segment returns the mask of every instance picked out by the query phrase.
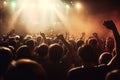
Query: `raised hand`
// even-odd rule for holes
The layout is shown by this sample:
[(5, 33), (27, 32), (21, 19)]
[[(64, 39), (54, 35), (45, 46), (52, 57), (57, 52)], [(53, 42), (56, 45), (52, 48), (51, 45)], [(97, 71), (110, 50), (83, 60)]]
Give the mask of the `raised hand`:
[(43, 37), (45, 37), (45, 34), (40, 32), (40, 35)]
[(64, 38), (62, 34), (60, 34), (56, 37), (59, 39), (62, 39), (63, 41)]
[(117, 27), (116, 26), (115, 23), (111, 20), (106, 20), (108, 21), (104, 21), (103, 24), (106, 28), (113, 30)]
[(45, 35), (45, 34), (40, 32), (40, 35), (43, 37), (44, 43), (48, 43), (47, 42)]
[(106, 28), (110, 29), (111, 30), (112, 30), (114, 37), (116, 46), (115, 44), (115, 50), (116, 54), (111, 60), (111, 61), (107, 64), (115, 67), (119, 67), (120, 65), (119, 61), (120, 63), (120, 38), (119, 33), (114, 22), (111, 20), (106, 20), (108, 21), (104, 21), (103, 25), (107, 27)]

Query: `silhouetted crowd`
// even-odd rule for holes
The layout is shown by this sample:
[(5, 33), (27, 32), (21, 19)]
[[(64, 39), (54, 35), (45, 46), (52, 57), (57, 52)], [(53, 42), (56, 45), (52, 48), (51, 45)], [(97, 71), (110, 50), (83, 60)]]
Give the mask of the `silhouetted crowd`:
[(45, 33), (41, 33), (36, 35), (26, 35), (16, 34), (14, 29), (7, 34), (5, 35), (0, 35), (0, 80), (120, 80), (120, 69), (119, 71), (120, 63), (120, 38), (119, 33), (114, 22), (111, 20), (107, 20), (109, 21), (104, 21), (103, 25), (108, 29), (112, 31), (114, 37), (109, 37), (109, 36), (104, 39), (99, 38), (98, 34), (97, 33), (93, 33), (92, 35), (87, 38), (85, 38), (86, 33), (82, 33), (82, 35), (78, 40), (74, 40), (68, 39), (63, 34), (59, 34), (51, 37), (46, 35)]

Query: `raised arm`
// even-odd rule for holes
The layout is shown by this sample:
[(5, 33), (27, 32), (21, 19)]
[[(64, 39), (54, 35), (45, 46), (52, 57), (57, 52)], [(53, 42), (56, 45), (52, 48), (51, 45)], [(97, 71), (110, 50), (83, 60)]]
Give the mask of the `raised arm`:
[(42, 36), (44, 43), (47, 43), (47, 40), (45, 34), (40, 32), (41, 37)]
[(120, 63), (120, 37), (117, 29), (115, 23), (111, 20), (107, 20), (109, 21), (104, 21), (103, 25), (107, 27), (105, 28), (109, 28), (108, 29), (112, 30), (114, 36), (115, 42), (115, 44), (116, 56), (114, 57), (113, 58), (109, 63), (108, 65), (111, 65), (116, 66), (120, 65), (119, 61)]
[(71, 45), (66, 41), (62, 34), (58, 35), (57, 38), (61, 40), (66, 47), (67, 47), (70, 52), (73, 52), (73, 49)]

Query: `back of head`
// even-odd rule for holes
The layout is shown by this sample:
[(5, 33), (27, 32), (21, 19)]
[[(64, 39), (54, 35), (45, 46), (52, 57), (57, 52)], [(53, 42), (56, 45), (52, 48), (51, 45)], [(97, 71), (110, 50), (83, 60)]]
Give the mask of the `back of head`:
[(31, 54), (27, 46), (23, 45), (24, 46), (20, 46), (17, 50), (16, 59), (27, 58), (31, 58)]
[(83, 46), (78, 48), (78, 52), (77, 52), (81, 58), (84, 64), (84, 62), (87, 63), (96, 63), (96, 54), (93, 48), (89, 45), (85, 45)]
[(36, 38), (37, 42), (39, 42), (43, 39), (42, 38), (40, 35), (36, 37), (38, 38), (37, 39)]
[(99, 64), (108, 64), (111, 59), (112, 59), (112, 55), (108, 52), (105, 52), (101, 54), (99, 58)]
[(114, 70), (112, 71), (111, 71), (108, 73), (107, 74), (105, 80), (120, 80), (120, 70)]
[(55, 43), (56, 44), (51, 44), (49, 47), (49, 54), (50, 60), (54, 62), (59, 61), (62, 57), (63, 53), (63, 49), (59, 44)]
[(14, 48), (16, 44), (17, 43), (15, 37), (11, 37), (10, 39), (9, 37), (9, 45), (13, 46)]
[(112, 37), (108, 37), (106, 40), (105, 46), (108, 51), (112, 52), (115, 46), (114, 39)]
[(70, 40), (68, 41), (70, 45), (74, 48), (75, 48), (76, 44), (77, 43), (73, 40)]
[(28, 59), (21, 59), (17, 61), (13, 61), (7, 71), (5, 76), (5, 80), (46, 80), (45, 72), (42, 66), (36, 62), (32, 60)]
[(83, 45), (84, 43), (84, 41), (80, 39), (80, 40), (77, 41), (76, 46), (77, 49)]
[(35, 41), (32, 39), (26, 41), (26, 45), (30, 48), (34, 48), (35, 45)]
[(88, 40), (88, 44), (94, 47), (97, 45), (97, 39), (95, 38), (91, 38)]
[(43, 57), (47, 56), (48, 52), (48, 45), (46, 44), (40, 44), (40, 46), (38, 46), (37, 50), (36, 50), (39, 55), (39, 56), (43, 58)]
[[(102, 77), (97, 73), (97, 69), (96, 71), (95, 67), (78, 67), (70, 69), (67, 76), (67, 80), (102, 80), (104, 79), (99, 79), (99, 77)], [(99, 76), (98, 77), (98, 75), (99, 75)]]
[(4, 74), (4, 73), (10, 62), (11, 60), (12, 62), (13, 56), (13, 55), (10, 49), (6, 47), (0, 47), (0, 74)]

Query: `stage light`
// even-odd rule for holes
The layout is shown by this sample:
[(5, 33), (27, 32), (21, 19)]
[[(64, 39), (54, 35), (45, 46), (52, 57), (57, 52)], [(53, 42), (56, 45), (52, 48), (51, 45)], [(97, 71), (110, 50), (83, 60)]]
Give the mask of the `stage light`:
[(4, 1), (3, 4), (5, 7), (7, 5), (7, 1)]
[(70, 7), (67, 3), (66, 5), (66, 9), (69, 9)]
[(39, 2), (39, 7), (45, 10), (46, 8), (46, 10), (51, 9), (53, 5), (51, 4), (53, 3), (48, 0), (42, 0), (40, 1)]
[(62, 24), (65, 24), (66, 22), (66, 17), (64, 17), (68, 14), (66, 13), (69, 12), (70, 4), (67, 4), (67, 5), (62, 2), (60, 1), (62, 0), (8, 0), (9, 8), (10, 6), (12, 13), (13, 11), (13, 20), (11, 21), (13, 25), (14, 24), (16, 23), (16, 19), (19, 18), (20, 18), (21, 21), (24, 21), (23, 25), (24, 24), (26, 26), (26, 30), (29, 30), (27, 31), (31, 33), (36, 32), (48, 30), (52, 25), (52, 28), (57, 28), (53, 26), (58, 25), (60, 24), (55, 24), (58, 22)]
[(76, 9), (78, 9), (82, 8), (82, 5), (80, 3), (76, 3), (75, 5)]
[(31, 9), (35, 9), (36, 5), (33, 3), (31, 3), (30, 7)]
[(12, 1), (11, 3), (11, 7), (14, 9), (15, 9), (17, 5), (16, 6), (16, 2)]

